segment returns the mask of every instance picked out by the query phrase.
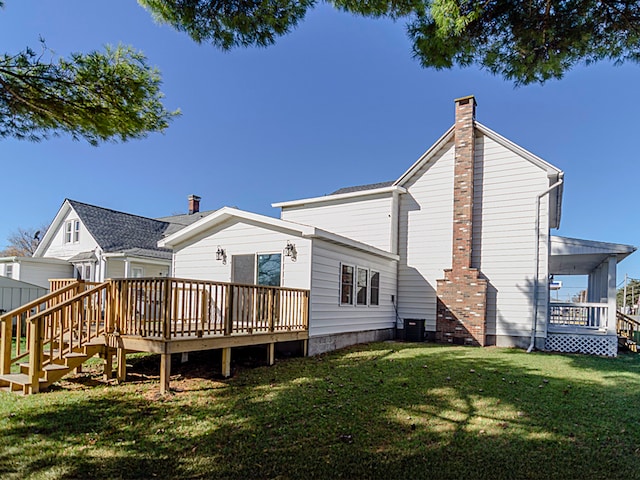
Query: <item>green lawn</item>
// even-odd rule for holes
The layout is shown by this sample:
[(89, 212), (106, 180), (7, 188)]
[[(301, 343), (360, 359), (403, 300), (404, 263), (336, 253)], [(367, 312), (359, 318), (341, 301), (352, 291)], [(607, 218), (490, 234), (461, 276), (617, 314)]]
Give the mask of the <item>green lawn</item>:
[(48, 393), (27, 397), (0, 393), (0, 478), (272, 478), (489, 479), (553, 478), (572, 479), (640, 478), (640, 355), (625, 355), (612, 359), (572, 355), (527, 354), (520, 350), (455, 347), (379, 342), (317, 357), (281, 360), (273, 367), (239, 367), (235, 377), (225, 382), (214, 377), (220, 361), (210, 353), (173, 370), (175, 392), (163, 398), (157, 397), (156, 357), (132, 358), (130, 381), (122, 386), (102, 385), (86, 373)]

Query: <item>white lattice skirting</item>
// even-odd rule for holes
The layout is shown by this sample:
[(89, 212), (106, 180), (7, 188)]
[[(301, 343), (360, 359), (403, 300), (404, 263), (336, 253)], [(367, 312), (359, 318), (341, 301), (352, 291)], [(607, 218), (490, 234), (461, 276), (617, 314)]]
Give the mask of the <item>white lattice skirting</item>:
[(567, 353), (580, 353), (614, 357), (617, 356), (618, 345), (616, 336), (606, 335), (587, 335), (565, 334), (549, 334), (545, 340), (545, 350)]

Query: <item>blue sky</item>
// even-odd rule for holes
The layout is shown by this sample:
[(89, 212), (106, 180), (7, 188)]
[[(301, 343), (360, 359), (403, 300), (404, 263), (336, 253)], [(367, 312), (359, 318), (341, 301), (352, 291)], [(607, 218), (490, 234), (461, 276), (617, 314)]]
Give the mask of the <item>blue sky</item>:
[[(0, 44), (6, 53), (37, 46), (40, 35), (58, 55), (101, 48), (105, 44), (129, 43), (146, 54), (148, 61), (162, 72), (166, 107), (184, 112), (164, 134), (154, 134), (143, 140), (94, 147), (63, 137), (37, 143), (0, 139), (3, 181), (0, 190), (0, 247), (12, 230), (49, 223), (65, 197), (153, 218), (185, 211), (189, 193), (201, 195), (203, 211), (227, 205), (277, 217), (270, 203), (326, 194), (340, 187), (396, 179), (453, 123), (453, 98), (474, 94), (478, 102), (477, 118), (484, 124), (565, 171), (565, 191), (561, 235), (639, 245), (640, 222), (633, 214), (640, 178), (637, 144), (640, 125), (637, 102), (640, 68), (636, 63), (617, 66), (606, 63), (574, 69), (561, 80), (521, 88), (476, 68), (439, 71), (423, 69), (413, 58), (403, 22), (357, 18), (320, 4), (295, 31), (267, 49), (244, 49), (223, 53), (208, 45), (197, 45), (185, 35), (158, 24), (133, 0), (117, 0), (112, 2), (8, 0), (0, 14)], [(620, 263), (617, 274), (640, 278), (640, 252)]]

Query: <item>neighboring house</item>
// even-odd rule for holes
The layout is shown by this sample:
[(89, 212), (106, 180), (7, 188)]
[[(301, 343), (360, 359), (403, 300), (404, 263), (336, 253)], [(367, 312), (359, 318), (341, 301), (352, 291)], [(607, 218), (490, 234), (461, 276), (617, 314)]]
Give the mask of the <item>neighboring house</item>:
[[(309, 352), (313, 354), (364, 341), (392, 338), (405, 319), (424, 321), (427, 335), (439, 341), (462, 344), (512, 346), (615, 355), (617, 350), (615, 299), (617, 263), (636, 250), (631, 246), (550, 236), (550, 229), (559, 227), (562, 201), (563, 172), (475, 121), (475, 98), (467, 97), (456, 100), (456, 123), (397, 180), (339, 190), (327, 196), (272, 204), (282, 209), (280, 220), (226, 207), (160, 240), (159, 247), (173, 249), (173, 271), (177, 277), (274, 285), (310, 289), (309, 322)], [(550, 304), (549, 277), (553, 275), (588, 275), (588, 304)]]
[(29, 282), (48, 289), (48, 279), (57, 278), (74, 278), (99, 282), (109, 278), (147, 277), (168, 276), (171, 271), (171, 251), (157, 246), (157, 242), (164, 236), (172, 233), (202, 218), (212, 212), (199, 212), (200, 197), (190, 195), (189, 200), (189, 213), (156, 219), (147, 218), (67, 199), (63, 203), (32, 257), (6, 257), (0, 259), (0, 274), (18, 280)]

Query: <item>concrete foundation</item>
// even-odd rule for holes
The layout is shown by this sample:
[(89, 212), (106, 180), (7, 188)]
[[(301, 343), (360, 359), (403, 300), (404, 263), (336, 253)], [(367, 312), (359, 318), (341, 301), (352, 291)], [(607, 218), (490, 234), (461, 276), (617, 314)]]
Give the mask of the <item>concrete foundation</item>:
[[(515, 348), (528, 349), (531, 340), (531, 336), (518, 336), (496, 335), (487, 335), (487, 345), (508, 348)], [(536, 337), (534, 347), (539, 350), (545, 350), (545, 339), (542, 337)]]
[(358, 344), (365, 343), (389, 340), (395, 338), (395, 328), (388, 328), (390, 329), (375, 330), (356, 332), (352, 332), (322, 336), (310, 337), (308, 342), (308, 355), (312, 356)]

